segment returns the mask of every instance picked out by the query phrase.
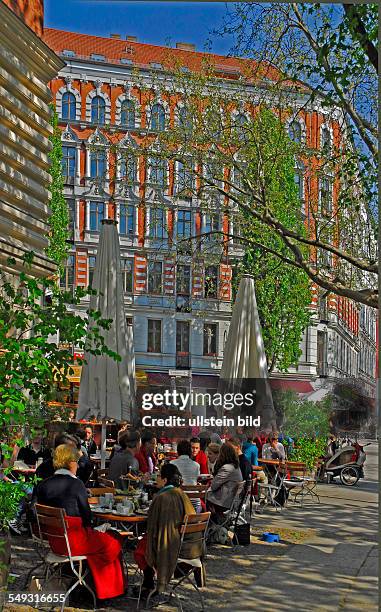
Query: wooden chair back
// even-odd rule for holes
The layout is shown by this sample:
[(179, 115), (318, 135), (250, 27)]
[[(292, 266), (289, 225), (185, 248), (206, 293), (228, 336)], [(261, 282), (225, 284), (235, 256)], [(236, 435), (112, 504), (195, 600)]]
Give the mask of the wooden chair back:
[(180, 528), (180, 533), (183, 534), (199, 533), (201, 534), (205, 532), (207, 528), (211, 512), (203, 512), (205, 513), (194, 514), (185, 516), (184, 521)]
[(201, 499), (205, 502), (206, 493), (208, 489), (208, 485), (203, 484), (200, 484), (196, 485), (182, 485), (181, 488), (187, 495), (191, 500), (194, 499)]
[(41, 541), (47, 541), (52, 537), (67, 540), (67, 532), (65, 519), (66, 513), (64, 509), (37, 504), (35, 507), (37, 520), (39, 537)]

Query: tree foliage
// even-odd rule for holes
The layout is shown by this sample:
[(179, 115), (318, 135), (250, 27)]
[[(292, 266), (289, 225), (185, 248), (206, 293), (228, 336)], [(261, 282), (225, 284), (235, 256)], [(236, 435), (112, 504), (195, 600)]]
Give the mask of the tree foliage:
[[(304, 271), (294, 269), (266, 250), (266, 246), (280, 252), (287, 258), (287, 249), (279, 238), (257, 221), (246, 215), (247, 222), (243, 224), (242, 234), (249, 242), (246, 246), (245, 255), (239, 267), (237, 282), (242, 273), (251, 273), (255, 279), (256, 295), (268, 365), (271, 372), (275, 367), (281, 371), (286, 371), (298, 362), (301, 353), (300, 344), (304, 331), (310, 320), (311, 293), (309, 280)], [(263, 109), (255, 118), (252, 126), (258, 146), (253, 149), (253, 158), (260, 154), (267, 179), (267, 201), (276, 214), (290, 229), (305, 234), (300, 201), (294, 179), (295, 169), (295, 147), (288, 137), (283, 125), (270, 111)], [(281, 148), (283, 153), (274, 160), (272, 154), (275, 146)], [(263, 247), (252, 247), (250, 243), (262, 243)], [(253, 169), (259, 165), (252, 160)]]
[[(35, 279), (27, 276), (27, 265), (24, 272), (20, 273), (19, 278), (10, 278), (0, 273), (0, 430), (5, 431), (8, 426), (24, 425), (29, 417), (30, 409), (35, 411), (35, 404), (44, 405), (52, 396), (55, 386), (60, 383), (64, 384), (68, 382), (68, 375), (73, 372), (72, 368), (73, 360), (72, 349), (73, 345), (94, 354), (106, 354), (118, 360), (119, 356), (105, 346), (102, 330), (108, 329), (111, 322), (101, 318), (100, 313), (89, 310), (85, 316), (76, 315), (72, 309), (88, 292), (78, 287), (74, 295), (60, 290), (53, 279)], [(89, 317), (95, 322), (94, 326), (88, 327)]]
[(378, 149), (377, 144), (377, 84), (378, 4), (267, 3), (237, 3), (228, 11), (224, 26), (218, 33), (223, 36), (227, 34), (235, 36), (235, 44), (232, 52), (260, 61), (264, 60), (279, 68), (289, 79), (306, 84), (310, 92), (310, 100), (319, 102), (324, 109), (341, 108), (349, 135), (356, 147), (357, 161), (365, 171), (362, 175), (364, 187), (368, 197), (374, 198), (377, 192), (376, 185)]
[(49, 220), (50, 229), (49, 238), (49, 245), (47, 251), (48, 256), (57, 264), (60, 274), (63, 270), (63, 265), (67, 257), (68, 251), (69, 225), (69, 213), (67, 204), (64, 195), (64, 186), (61, 163), (62, 157), (62, 149), (61, 132), (58, 126), (58, 116), (53, 106), (51, 109), (51, 123), (53, 130), (50, 139), (52, 146), (50, 154), (50, 168), (51, 182), (49, 186), (51, 197), (50, 202), (51, 214)]
[(294, 438), (309, 438), (326, 437), (329, 433), (329, 421), (332, 401), (329, 396), (320, 402), (315, 402), (302, 399), (293, 391), (285, 391), (277, 395), (276, 399), (276, 403), (283, 417), (282, 431), (286, 434)]

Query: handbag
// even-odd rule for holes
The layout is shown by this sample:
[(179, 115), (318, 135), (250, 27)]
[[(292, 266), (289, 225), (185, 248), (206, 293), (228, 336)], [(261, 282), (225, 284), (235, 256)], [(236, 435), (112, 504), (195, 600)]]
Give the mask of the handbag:
[(245, 522), (247, 523), (240, 524), (235, 526), (234, 534), (236, 538), (239, 545), (246, 546), (250, 545), (250, 523)]

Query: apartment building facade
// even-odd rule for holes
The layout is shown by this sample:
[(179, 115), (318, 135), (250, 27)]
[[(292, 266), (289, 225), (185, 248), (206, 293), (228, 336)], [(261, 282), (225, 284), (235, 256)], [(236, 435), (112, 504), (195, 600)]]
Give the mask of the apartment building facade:
[[(132, 36), (124, 40), (115, 35), (105, 38), (46, 29), (45, 41), (65, 62), (65, 66), (50, 84), (62, 131), (65, 192), (71, 214), (72, 248), (63, 282), (67, 286), (91, 284), (101, 219), (109, 216), (118, 220), (125, 289), (125, 305), (129, 323), (133, 325), (137, 367), (147, 374), (149, 383), (170, 381), (176, 369), (191, 372), (193, 387), (207, 389), (216, 387), (231, 315), (232, 279), (232, 263), (243, 255), (242, 245), (229, 241), (214, 265), (208, 264), (201, 250), (196, 257), (192, 247), (202, 233), (216, 227), (227, 233), (235, 232), (231, 221), (224, 213), (223, 198), (217, 215), (212, 217), (203, 211), (197, 198), (179, 195), (183, 174), (175, 162), (140, 156), (118, 163), (118, 150), (130, 149), (148, 134), (154, 135), (175, 119), (175, 108), (159, 97), (149, 109), (144, 94), (135, 84), (134, 72), (163, 74), (167, 48), (139, 43)], [(317, 290), (313, 290), (311, 324), (306, 331), (301, 345), (302, 353), (299, 364), (286, 375), (273, 374), (300, 392), (313, 393), (318, 377), (367, 375), (371, 386), (371, 371), (375, 353), (375, 338), (366, 334), (360, 322), (364, 309), (346, 299), (331, 297), (322, 304)], [(341, 138), (338, 121), (329, 120), (318, 107), (303, 111), (287, 126), (293, 140), (302, 139), (312, 149), (319, 150), (327, 141), (336, 142)], [(338, 186), (334, 179), (328, 185), (324, 177), (307, 177), (299, 165), (294, 174), (304, 210), (308, 209), (308, 192), (311, 188), (319, 191), (332, 208), (337, 197)], [(179, 43), (172, 53), (189, 69), (197, 69), (204, 55), (195, 51), (192, 46)], [(232, 58), (210, 56), (218, 64), (221, 75), (227, 79), (238, 73), (240, 64)], [(365, 344), (370, 355), (366, 367), (360, 355)], [(110, 147), (110, 141), (118, 144), (115, 150)]]

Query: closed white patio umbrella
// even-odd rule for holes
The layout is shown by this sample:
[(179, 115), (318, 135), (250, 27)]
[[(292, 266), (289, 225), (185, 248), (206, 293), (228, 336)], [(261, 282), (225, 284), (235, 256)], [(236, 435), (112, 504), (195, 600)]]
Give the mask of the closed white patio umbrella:
[[(102, 220), (102, 222), (92, 287), (97, 293), (90, 298), (90, 310), (98, 311), (103, 319), (111, 319), (110, 329), (102, 331), (106, 346), (120, 356), (122, 360), (118, 361), (107, 355), (95, 355), (85, 352), (85, 361), (81, 374), (77, 420), (85, 419), (94, 414), (98, 420), (102, 420), (101, 467), (104, 468), (106, 443), (106, 420), (132, 420), (135, 403), (135, 364), (132, 329), (127, 326), (124, 305), (124, 293), (120, 262), (119, 238), (115, 220)], [(91, 321), (89, 325), (94, 326), (97, 322)]]
[(241, 279), (232, 313), (228, 336), (224, 349), (223, 362), (220, 375), (221, 389), (239, 391), (240, 388), (247, 390), (247, 386), (251, 380), (255, 379), (257, 393), (256, 410), (256, 415), (261, 417), (261, 429), (270, 429), (276, 426), (275, 414), (270, 387), (268, 381), (268, 369), (256, 300), (254, 278), (246, 273)]

